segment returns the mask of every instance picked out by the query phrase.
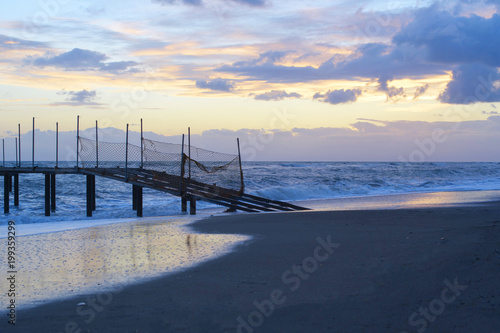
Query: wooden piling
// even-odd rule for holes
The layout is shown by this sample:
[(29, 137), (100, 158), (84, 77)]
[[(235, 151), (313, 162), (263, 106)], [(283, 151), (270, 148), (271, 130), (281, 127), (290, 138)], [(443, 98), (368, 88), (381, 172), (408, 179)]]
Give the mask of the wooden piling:
[(196, 215), (196, 199), (193, 197), (191, 197), (190, 200), (190, 215)]
[(14, 206), (18, 207), (19, 205), (19, 175), (17, 172), (14, 176)]
[(92, 177), (91, 175), (87, 175), (86, 178), (86, 201), (87, 213), (87, 217), (92, 217), (93, 208), (92, 205)]
[(95, 211), (96, 209), (96, 177), (97, 176), (93, 175), (91, 177), (91, 183), (92, 189), (91, 187), (92, 203), (92, 210)]
[(56, 176), (55, 174), (51, 174), (50, 176), (51, 188), (51, 211), (55, 211), (56, 209)]
[(45, 176), (45, 216), (50, 216), (50, 200), (51, 196), (50, 177), (51, 179), (50, 174), (46, 173)]
[(7, 174), (4, 175), (4, 214), (8, 214), (10, 212), (9, 201), (9, 193), (8, 182), (8, 178), (10, 178), (10, 174), (5, 173)]
[(187, 212), (187, 200), (183, 195), (181, 198), (181, 211), (183, 212)]
[(143, 217), (143, 187), (139, 186), (137, 188), (137, 204), (136, 202), (137, 210), (137, 216), (139, 217)]
[(132, 187), (132, 198), (133, 210), (137, 211), (137, 205), (138, 187), (140, 186), (134, 185)]

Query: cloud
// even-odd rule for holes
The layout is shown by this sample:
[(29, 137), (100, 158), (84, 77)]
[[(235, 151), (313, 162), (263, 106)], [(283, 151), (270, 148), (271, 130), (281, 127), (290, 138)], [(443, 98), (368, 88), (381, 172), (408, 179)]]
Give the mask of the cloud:
[(266, 2), (265, 0), (232, 0), (233, 2), (240, 3), (252, 6), (258, 6), (256, 7), (263, 6), (267, 3)]
[(290, 93), (285, 92), (287, 91), (281, 90), (272, 90), (272, 91), (259, 94), (254, 97), (256, 100), (271, 101), (277, 101), (282, 100), (286, 98), (299, 98), (303, 97), (299, 94), (294, 92)]
[[(240, 137), (242, 160), (306, 161), (317, 160), (330, 161), (401, 161), (401, 158), (411, 161), (494, 161), (500, 152), (500, 147), (497, 143), (500, 138), (500, 116), (490, 116), (487, 120), (467, 121), (458, 122), (452, 121), (431, 122), (417, 121), (384, 121), (360, 120), (347, 127), (295, 128), (288, 130), (273, 130), (243, 129), (235, 131), (225, 130), (204, 131), (200, 140), (208, 146), (229, 151), (233, 149), (230, 138)], [(439, 142), (433, 141), (436, 132), (442, 133)], [(266, 138), (266, 144), (258, 140), (262, 137)], [(192, 138), (192, 142), (196, 142), (198, 138)], [(388, 149), (379, 149), (384, 146)], [(295, 147), (292, 150), (286, 148)]]
[(421, 96), (427, 91), (430, 86), (429, 84), (425, 84), (424, 86), (418, 87), (417, 88), (414, 94), (413, 99), (414, 101), (418, 100), (420, 96)]
[[(199, 6), (203, 5), (203, 1), (201, 0), (152, 0), (152, 2), (161, 4), (162, 5), (168, 5), (181, 4), (195, 6)], [(256, 7), (261, 7), (265, 5), (267, 1), (263, 0), (225, 0), (228, 2), (233, 2)]]
[[(440, 3), (415, 11), (411, 21), (400, 29), (388, 43), (368, 43), (359, 45), (348, 55), (334, 55), (328, 60), (316, 65), (302, 66), (294, 66), (279, 64), (280, 57), (267, 57), (266, 54), (275, 54), (277, 51), (263, 53), (253, 60), (240, 61), (220, 66), (215, 71), (231, 73), (252, 79), (270, 82), (288, 83), (307, 82), (323, 80), (377, 80), (380, 85), (379, 90), (386, 93), (387, 101), (397, 102), (407, 97), (403, 88), (387, 86), (387, 82), (400, 79), (423, 79), (436, 75), (443, 75), (451, 71), (455, 72), (464, 65), (481, 65), (488, 66), (492, 69), (500, 66), (500, 30), (500, 15), (494, 14), (490, 19), (474, 15), (462, 16), (444, 9), (444, 4)], [(448, 103), (462, 103), (463, 95), (453, 93), (461, 93), (451, 85), (449, 89), (444, 93), (440, 101)], [(427, 89), (420, 87), (413, 96), (416, 101)], [(496, 101), (495, 92), (485, 101)], [(290, 51), (281, 55), (290, 55)]]
[(389, 87), (388, 84), (389, 81), (392, 81), (392, 78), (383, 77), (378, 79), (379, 87), (378, 85), (378, 90), (381, 91), (385, 92), (387, 97), (386, 102), (391, 101), (392, 103), (396, 103), (405, 99), (406, 99), (407, 96), (402, 87), (398, 88), (394, 87)]
[(457, 67), (453, 72), (452, 79), (447, 85), (445, 90), (439, 95), (438, 100), (443, 103), (454, 104), (470, 104), (480, 102), (500, 102), (500, 75), (497, 69), (479, 64), (466, 64)]
[(279, 61), (285, 57), (285, 56), (291, 52), (287, 51), (269, 51), (259, 55), (259, 57), (255, 59), (247, 61), (242, 61), (234, 63), (235, 68), (236, 67), (247, 67), (254, 66), (271, 65)]
[(97, 91), (93, 90), (87, 90), (86, 89), (79, 91), (69, 91), (63, 90), (57, 94), (61, 95), (65, 95), (69, 97), (66, 98), (66, 102), (61, 103), (57, 103), (51, 104), (54, 106), (60, 106), (64, 105), (73, 106), (85, 106), (83, 105), (92, 106), (98, 106), (103, 104), (95, 102), (98, 97)]
[(427, 55), (426, 60), (433, 63), (452, 64), (461, 64), (480, 63), (486, 65), (500, 67), (500, 34), (496, 33), (500, 30), (500, 17), (497, 13), (488, 19), (473, 14), (469, 17), (455, 16), (446, 11), (441, 10), (435, 5), (416, 12), (415, 19), (394, 36), (393, 41), (394, 45), (411, 45), (415, 47), (424, 49)]
[(234, 90), (234, 84), (232, 81), (225, 79), (220, 78), (216, 78), (216, 79), (210, 81), (202, 80), (197, 80), (196, 83), (196, 87), (200, 88), (201, 89), (207, 89), (216, 91), (220, 91), (229, 92)]
[(171, 5), (180, 3), (183, 4), (195, 6), (198, 6), (202, 4), (202, 1), (200, 0), (151, 0), (155, 3), (158, 3), (164, 5)]
[(325, 94), (317, 93), (313, 96), (313, 99), (318, 99), (325, 103), (336, 104), (343, 104), (356, 102), (358, 98), (362, 93), (362, 89), (349, 89), (345, 90), (343, 89), (337, 90), (329, 91)]
[[(279, 59), (266, 56), (269, 52), (262, 54), (254, 60), (236, 62), (230, 65), (226, 64), (216, 68), (216, 71), (233, 73), (259, 80), (265, 80), (269, 82), (307, 82), (321, 80), (353, 80), (357, 81), (361, 78), (376, 79), (386, 76), (397, 78), (424, 78), (430, 75), (442, 75), (452, 67), (439, 64), (426, 63), (424, 51), (410, 45), (394, 46), (381, 43), (369, 43), (358, 46), (353, 53), (347, 56), (337, 55), (317, 66), (285, 66), (277, 63)], [(290, 54), (290, 52), (283, 52), (282, 56)], [(276, 50), (270, 54), (277, 54)]]
[(117, 73), (128, 71), (133, 71), (135, 70), (130, 68), (139, 64), (133, 61), (111, 62), (104, 62), (110, 58), (103, 53), (76, 48), (72, 50), (58, 55), (49, 54), (43, 57), (29, 57), (26, 61), (31, 64), (40, 68), (49, 67), (53, 67), (62, 68), (66, 70), (83, 70), (81, 71), (93, 70)]
[(0, 50), (7, 50), (23, 48), (25, 49), (32, 48), (44, 47), (48, 46), (45, 43), (15, 38), (4, 35), (0, 35)]
[(139, 70), (135, 68), (130, 68), (138, 65), (138, 63), (133, 61), (121, 61), (119, 62), (110, 62), (102, 65), (100, 69), (102, 71), (112, 72), (113, 73), (124, 72), (126, 71), (130, 73), (139, 72)]
[(486, 112), (488, 111), (482, 111), (482, 114), (489, 115), (497, 115), (500, 113), (496, 111), (494, 111)]

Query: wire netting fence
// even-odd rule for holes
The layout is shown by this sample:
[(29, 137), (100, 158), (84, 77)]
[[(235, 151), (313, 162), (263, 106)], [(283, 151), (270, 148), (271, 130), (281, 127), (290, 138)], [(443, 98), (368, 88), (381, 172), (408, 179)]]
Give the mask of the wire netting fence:
[(191, 146), (179, 144), (173, 144), (146, 139), (142, 139), (142, 148), (132, 144), (103, 142), (79, 137), (79, 166), (83, 168), (140, 168), (158, 173), (164, 173), (174, 176), (182, 176), (186, 184), (192, 181), (225, 188), (241, 192), (243, 191), (243, 180), (238, 155), (221, 153), (211, 151)]

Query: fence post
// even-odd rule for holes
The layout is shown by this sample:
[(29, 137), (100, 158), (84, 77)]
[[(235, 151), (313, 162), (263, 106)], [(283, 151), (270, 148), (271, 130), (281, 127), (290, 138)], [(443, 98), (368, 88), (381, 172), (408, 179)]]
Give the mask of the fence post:
[(15, 164), (17, 168), (19, 166), (18, 153), (18, 139), (16, 136), (15, 141), (15, 148), (16, 160), (16, 164)]
[(50, 211), (51, 213), (50, 206), (51, 192), (50, 181), (51, 177), (50, 174), (46, 173), (45, 174), (45, 216), (50, 216)]
[(191, 179), (191, 153), (190, 136), (190, 127), (188, 127), (188, 155), (189, 159), (188, 163), (189, 175), (189, 179)]
[(58, 132), (58, 122), (56, 122), (56, 168), (58, 168), (58, 149), (59, 145)]
[(5, 139), (2, 140), (3, 146), (3, 166), (5, 169)]
[(19, 141), (18, 139), (19, 149), (19, 167), (21, 167), (21, 133), (20, 124), (18, 124), (18, 133)]
[(128, 182), (128, 151), (129, 133), (129, 124), (127, 124), (126, 127), (126, 145), (125, 168), (125, 181)]
[(180, 183), (180, 187), (179, 192), (182, 198), (183, 194), (183, 179), (185, 170), (184, 169), (184, 133), (182, 136), (181, 159), (181, 164)]
[(242, 166), (241, 156), (240, 147), (239, 138), (237, 138), (238, 153), (239, 163), (240, 170), (241, 186), (240, 192), (243, 194), (244, 190), (244, 182)]
[(34, 163), (35, 145), (35, 117), (33, 117), (33, 123), (32, 140), (32, 167), (34, 170)]
[(143, 143), (143, 120), (141, 117), (140, 121), (141, 127), (141, 170), (143, 167), (143, 150), (144, 152)]
[(98, 144), (98, 122), (96, 119), (96, 167), (97, 169), (99, 165), (99, 161)]
[(77, 115), (77, 135), (76, 158), (76, 167), (78, 170), (79, 162), (79, 115)]

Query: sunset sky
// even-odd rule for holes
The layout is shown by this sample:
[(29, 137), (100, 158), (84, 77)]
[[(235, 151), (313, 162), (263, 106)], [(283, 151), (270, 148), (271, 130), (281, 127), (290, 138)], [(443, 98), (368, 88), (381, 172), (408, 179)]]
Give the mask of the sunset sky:
[[(128, 0), (88, 1), (64, 0), (21, 0), (3, 2), (0, 18), (0, 136), (10, 146), (20, 122), (23, 134), (30, 135), (32, 117), (36, 117), (42, 147), (52, 140), (56, 120), (61, 132), (75, 131), (76, 115), (81, 115), (82, 129), (91, 128), (98, 119), (100, 126), (123, 130), (127, 123), (137, 132), (140, 118), (144, 119), (146, 130), (173, 142), (190, 126), (193, 134), (193, 144), (211, 149), (234, 152), (235, 138), (241, 137), (243, 160), (437, 161), (500, 161), (500, 27), (499, 2), (492, 0), (397, 1), (359, 0)], [(103, 135), (114, 141), (123, 132), (110, 130)]]

